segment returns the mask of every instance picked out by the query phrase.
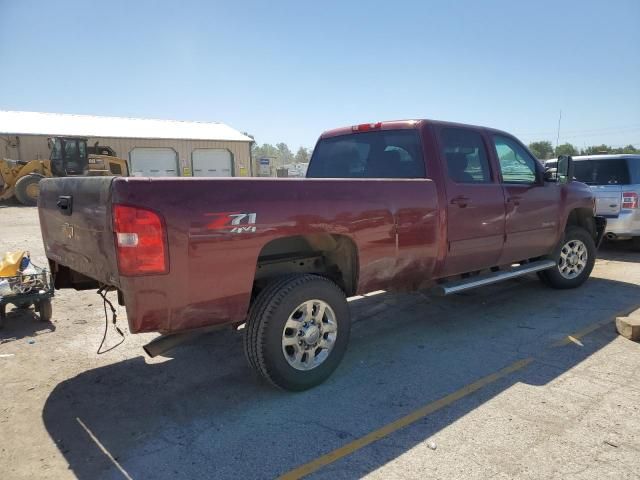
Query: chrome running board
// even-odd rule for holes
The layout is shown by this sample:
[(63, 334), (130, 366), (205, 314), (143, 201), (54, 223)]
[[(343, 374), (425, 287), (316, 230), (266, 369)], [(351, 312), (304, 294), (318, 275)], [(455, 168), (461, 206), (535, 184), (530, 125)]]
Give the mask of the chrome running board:
[(432, 293), (438, 296), (445, 296), (475, 288), (497, 283), (502, 281), (518, 277), (531, 273), (542, 271), (556, 266), (556, 262), (552, 260), (540, 260), (521, 265), (505, 271), (494, 272), (487, 274), (444, 283), (436, 286), (432, 289)]

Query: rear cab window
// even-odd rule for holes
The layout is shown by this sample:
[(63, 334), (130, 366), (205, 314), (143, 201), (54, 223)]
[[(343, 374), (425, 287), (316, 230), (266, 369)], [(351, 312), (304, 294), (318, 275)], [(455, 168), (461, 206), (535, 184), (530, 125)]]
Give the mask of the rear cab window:
[(426, 178), (426, 172), (420, 137), (418, 131), (414, 129), (399, 130), (381, 130), (356, 133), (320, 139), (313, 153), (307, 173), (307, 178)]
[(606, 158), (604, 159), (596, 159), (576, 160), (574, 163), (574, 178), (578, 181), (582, 182), (588, 185), (627, 185), (632, 183), (627, 158)]

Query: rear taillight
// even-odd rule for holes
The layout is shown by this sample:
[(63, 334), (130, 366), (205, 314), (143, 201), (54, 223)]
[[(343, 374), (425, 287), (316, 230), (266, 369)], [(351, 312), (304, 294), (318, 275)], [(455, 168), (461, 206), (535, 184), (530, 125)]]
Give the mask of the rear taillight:
[(634, 192), (624, 192), (622, 195), (622, 209), (639, 209), (639, 202), (638, 193)]
[(126, 276), (167, 273), (166, 244), (166, 234), (163, 222), (160, 216), (154, 212), (146, 209), (122, 205), (114, 205), (113, 210), (114, 231), (119, 271), (121, 275)]

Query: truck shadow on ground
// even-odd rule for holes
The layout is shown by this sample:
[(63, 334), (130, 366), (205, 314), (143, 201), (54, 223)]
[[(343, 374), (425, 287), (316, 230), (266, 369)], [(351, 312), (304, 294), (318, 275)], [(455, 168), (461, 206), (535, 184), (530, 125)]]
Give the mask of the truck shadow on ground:
[(30, 206), (24, 205), (19, 202), (14, 198), (12, 199), (0, 201), (0, 209), (12, 207), (27, 208), (35, 208), (34, 206)]
[(640, 263), (640, 250), (635, 246), (631, 240), (619, 241), (605, 241), (602, 244), (598, 251), (598, 259), (605, 260), (629, 262), (636, 263)]
[[(42, 414), (45, 427), (79, 479), (122, 478), (121, 467), (132, 478), (272, 478), (349, 442), (525, 357), (542, 355), (549, 345), (584, 327), (638, 307), (640, 287), (633, 284), (594, 278), (578, 290), (556, 291), (545, 288), (532, 278), (524, 278), (449, 298), (435, 299), (419, 294), (381, 294), (350, 302), (354, 322), (350, 347), (341, 366), (326, 383), (310, 391), (294, 394), (278, 391), (258, 381), (245, 364), (240, 332), (222, 332), (201, 337), (196, 343), (175, 349), (167, 362), (150, 364), (140, 357), (88, 371), (57, 385), (47, 400)], [(377, 469), (519, 382), (544, 386), (613, 340), (612, 326), (606, 334), (559, 350), (552, 362), (535, 363), (420, 421), (420, 428), (394, 438), (391, 444), (378, 444), (371, 455), (352, 457), (318, 472), (318, 476), (355, 478)]]
[(48, 321), (46, 322), (41, 321), (39, 316), (32, 308), (26, 309), (19, 309), (9, 307), (3, 327), (0, 331), (0, 345), (14, 341), (21, 340), (25, 338), (30, 338), (35, 336), (54, 332), (56, 328), (54, 324)]

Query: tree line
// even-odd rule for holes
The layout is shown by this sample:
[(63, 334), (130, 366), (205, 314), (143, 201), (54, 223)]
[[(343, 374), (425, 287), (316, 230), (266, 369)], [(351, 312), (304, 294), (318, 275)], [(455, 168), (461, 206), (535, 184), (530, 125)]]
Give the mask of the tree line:
[(570, 143), (566, 143), (553, 147), (551, 141), (537, 141), (529, 144), (529, 148), (534, 155), (539, 159), (544, 160), (552, 158), (556, 158), (561, 155), (569, 155), (573, 156), (580, 155), (609, 154), (635, 154), (640, 153), (640, 149), (636, 148), (630, 144), (624, 147), (614, 148), (609, 145), (604, 144), (591, 146), (580, 149)]
[(275, 145), (267, 144), (258, 145), (257, 143), (252, 144), (252, 158), (256, 159), (265, 158), (269, 158), (275, 167), (297, 163), (309, 163), (310, 153), (309, 149), (301, 146), (294, 155), (286, 143), (281, 142)]
[[(288, 145), (284, 142), (278, 143), (275, 146), (267, 143), (260, 145), (254, 141), (251, 146), (251, 154), (254, 161), (263, 158), (269, 158), (273, 166), (278, 167), (295, 163), (308, 163), (311, 156), (312, 150), (301, 146), (299, 148), (295, 154), (291, 151)], [(253, 139), (254, 136), (244, 131), (243, 134)]]

